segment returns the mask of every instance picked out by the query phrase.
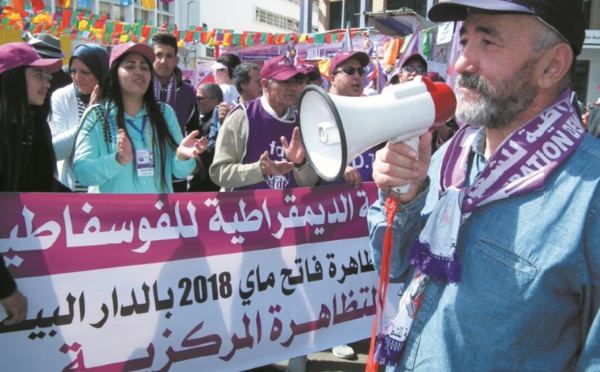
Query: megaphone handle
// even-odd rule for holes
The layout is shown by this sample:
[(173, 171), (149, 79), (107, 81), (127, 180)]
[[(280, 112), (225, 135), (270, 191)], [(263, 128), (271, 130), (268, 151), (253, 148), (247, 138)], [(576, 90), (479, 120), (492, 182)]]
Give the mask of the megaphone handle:
[[(412, 149), (416, 151), (418, 156), (419, 137), (415, 137), (404, 141), (405, 144), (409, 145)], [(403, 194), (407, 193), (411, 185), (412, 184), (408, 184), (403, 186), (392, 187), (391, 190), (399, 194)]]

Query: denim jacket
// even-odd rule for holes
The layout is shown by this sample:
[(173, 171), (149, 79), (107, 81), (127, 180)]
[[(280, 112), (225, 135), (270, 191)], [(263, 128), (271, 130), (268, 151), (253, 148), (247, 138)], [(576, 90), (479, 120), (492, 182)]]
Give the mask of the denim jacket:
[[(476, 209), (460, 228), (457, 249), (462, 270), (460, 283), (452, 284), (431, 280), (425, 292), (399, 364), (389, 371), (549, 371), (600, 370), (600, 208), (600, 141), (587, 135), (579, 147), (546, 181), (544, 189), (493, 202)], [(394, 282), (409, 281), (413, 270), (407, 262), (408, 249), (420, 231), (438, 198), (440, 164), (447, 145), (434, 154), (430, 168), (428, 189), (407, 205), (399, 205), (393, 225), (393, 245), (390, 280)], [(386, 228), (385, 194), (380, 191), (378, 200), (371, 206), (368, 217), (372, 256), (376, 268), (380, 269), (384, 236)], [(485, 166), (483, 129), (475, 140), (468, 172), (469, 183)]]

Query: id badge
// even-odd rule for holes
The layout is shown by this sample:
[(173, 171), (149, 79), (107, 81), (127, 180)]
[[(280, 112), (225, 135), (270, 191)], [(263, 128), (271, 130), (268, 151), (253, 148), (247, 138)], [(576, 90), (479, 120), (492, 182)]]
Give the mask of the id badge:
[(137, 174), (139, 177), (150, 176), (154, 176), (154, 167), (153, 154), (152, 150), (145, 149), (136, 151), (137, 159)]

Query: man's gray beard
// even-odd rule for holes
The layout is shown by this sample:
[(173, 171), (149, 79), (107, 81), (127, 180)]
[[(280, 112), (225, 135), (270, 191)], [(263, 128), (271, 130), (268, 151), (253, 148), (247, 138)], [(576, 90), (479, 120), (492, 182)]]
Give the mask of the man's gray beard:
[(459, 75), (456, 84), (456, 88), (467, 87), (476, 90), (480, 95), (476, 101), (466, 100), (462, 93), (458, 94), (456, 116), (462, 122), (478, 126), (485, 126), (486, 128), (499, 129), (505, 128), (518, 118), (531, 104), (538, 93), (538, 88), (532, 80), (533, 71), (538, 58), (531, 58), (525, 62), (515, 73), (512, 78), (507, 79), (495, 87), (491, 87), (483, 77), (466, 73)]

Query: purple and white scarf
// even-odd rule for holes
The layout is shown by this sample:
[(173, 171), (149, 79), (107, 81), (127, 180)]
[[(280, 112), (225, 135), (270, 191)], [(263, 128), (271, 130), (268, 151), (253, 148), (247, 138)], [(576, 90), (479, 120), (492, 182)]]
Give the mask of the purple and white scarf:
[(162, 85), (158, 77), (154, 76), (153, 81), (154, 95), (157, 101), (163, 102), (167, 104), (176, 110), (176, 98), (177, 84), (175, 74), (173, 74), (170, 78), (165, 88), (166, 90), (164, 98), (162, 95)]
[(464, 187), (467, 179), (468, 159), (478, 127), (466, 126), (459, 130), (453, 138), (443, 158), (440, 175), (440, 197), (417, 241), (413, 244), (408, 260), (417, 270), (401, 297), (398, 314), (376, 338), (374, 356), (377, 363), (393, 366), (399, 361), (404, 344), (409, 334), (427, 284), (431, 279), (456, 283), (460, 281), (460, 266), (456, 250), (459, 228), (475, 209), (488, 203), (542, 189), (546, 180), (577, 148), (585, 136), (585, 131), (570, 100), (570, 93), (568, 89), (547, 109), (507, 137), (490, 159), (482, 171), (468, 188)]

